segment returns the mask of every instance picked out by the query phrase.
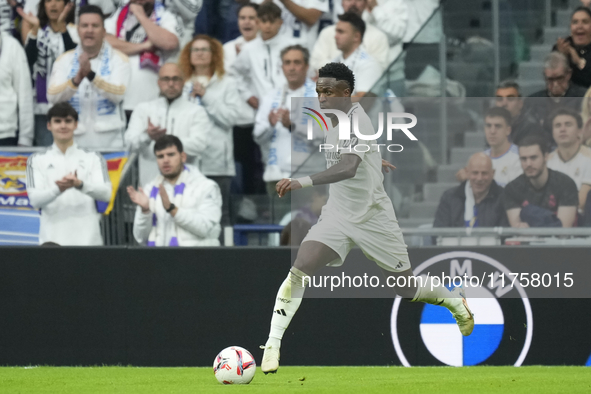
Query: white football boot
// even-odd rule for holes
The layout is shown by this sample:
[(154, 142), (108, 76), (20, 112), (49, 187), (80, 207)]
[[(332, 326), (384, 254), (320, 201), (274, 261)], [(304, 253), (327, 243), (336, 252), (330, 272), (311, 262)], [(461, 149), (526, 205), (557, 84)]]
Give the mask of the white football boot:
[(263, 358), (262, 360), (261, 369), (265, 374), (272, 373), (276, 373), (279, 367), (280, 351), (279, 346), (265, 345), (261, 345), (260, 348), (264, 350)]
[(452, 313), (463, 336), (469, 336), (472, 332), (474, 328), (474, 316), (468, 306), (465, 296), (464, 290), (460, 287), (456, 287), (450, 292), (453, 294), (461, 297), (462, 304), (455, 313)]

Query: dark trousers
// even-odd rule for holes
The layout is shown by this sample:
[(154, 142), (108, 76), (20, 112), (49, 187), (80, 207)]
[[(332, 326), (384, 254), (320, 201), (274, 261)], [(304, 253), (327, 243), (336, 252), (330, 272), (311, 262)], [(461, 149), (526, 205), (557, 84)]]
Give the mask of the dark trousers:
[(230, 203), (231, 205), (230, 196), (230, 191), (233, 177), (229, 176), (208, 176), (208, 178), (216, 182), (220, 188), (221, 193), (222, 197), (222, 219), (221, 217), (222, 235), (223, 233), (223, 227), (231, 225), (230, 216)]
[(18, 145), (18, 141), (17, 137), (7, 137), (9, 138), (4, 138), (0, 139), (0, 146), (16, 146)]
[(252, 135), (253, 127), (241, 127), (237, 126), (233, 128), (234, 148), (234, 158), (236, 163), (240, 166), (241, 170), (239, 174), (240, 179), (236, 182), (239, 187), (238, 192), (246, 195), (259, 194), (265, 194), (265, 184), (262, 178), (264, 167), (262, 161), (260, 149), (258, 145), (254, 140)]

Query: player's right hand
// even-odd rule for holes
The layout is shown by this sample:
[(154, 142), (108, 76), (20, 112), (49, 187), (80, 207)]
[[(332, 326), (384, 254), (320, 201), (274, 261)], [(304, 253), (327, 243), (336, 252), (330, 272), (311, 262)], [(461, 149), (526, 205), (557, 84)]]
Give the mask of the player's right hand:
[(296, 180), (294, 179), (289, 178), (285, 178), (281, 180), (276, 184), (276, 190), (280, 198), (284, 196), (287, 192), (295, 190), (302, 188), (301, 184)]

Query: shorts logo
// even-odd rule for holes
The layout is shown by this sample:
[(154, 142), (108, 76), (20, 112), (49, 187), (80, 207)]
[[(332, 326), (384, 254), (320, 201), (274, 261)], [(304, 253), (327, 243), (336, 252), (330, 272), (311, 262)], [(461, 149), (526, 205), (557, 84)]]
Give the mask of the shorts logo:
[[(417, 314), (417, 304), (401, 303), (401, 299), (397, 298), (394, 303), (391, 318), (391, 331), (395, 350), (402, 364), (406, 366), (417, 365), (441, 365), (462, 366), (477, 365), (484, 362), (488, 365), (521, 365), (529, 350), (533, 332), (533, 316), (527, 295), (522, 287), (502, 288), (499, 281), (491, 281), (487, 278), (481, 287), (465, 287), (468, 302), (475, 316), (475, 327), (473, 333), (467, 337), (462, 336), (452, 315), (446, 308), (434, 305), (424, 304), (421, 313)], [(444, 253), (431, 258), (419, 265), (413, 273), (418, 276), (429, 272), (433, 276), (448, 275), (452, 278), (466, 274), (470, 277), (492, 274), (511, 273), (504, 265), (488, 256), (478, 253), (462, 251)], [(413, 326), (418, 326), (420, 336), (407, 334), (412, 331)]]

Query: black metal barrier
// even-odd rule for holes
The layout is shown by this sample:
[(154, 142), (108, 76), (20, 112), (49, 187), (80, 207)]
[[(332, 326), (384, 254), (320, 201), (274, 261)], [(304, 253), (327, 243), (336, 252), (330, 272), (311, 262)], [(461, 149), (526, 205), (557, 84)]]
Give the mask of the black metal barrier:
[[(289, 249), (238, 248), (199, 249), (129, 248), (18, 248), (2, 248), (0, 262), (0, 365), (73, 365), (210, 366), (216, 354), (227, 346), (238, 345), (249, 349), (260, 364), (261, 354), (258, 346), (265, 342), (277, 289), (290, 268), (291, 254)], [(591, 363), (591, 307), (588, 299), (492, 298), (470, 300), (477, 312), (477, 328), (471, 337), (462, 338), (447, 317), (430, 307), (389, 298), (306, 298), (285, 335), (282, 347), (282, 365), (532, 365), (583, 365)], [(474, 248), (469, 250), (500, 261), (520, 258), (515, 252), (552, 259), (588, 261), (590, 248)], [(409, 249), (414, 268), (451, 250), (442, 248)], [(465, 260), (460, 256), (457, 261), (466, 269)], [(324, 273), (331, 274), (339, 271), (327, 268)], [(351, 252), (359, 258), (360, 251)]]

